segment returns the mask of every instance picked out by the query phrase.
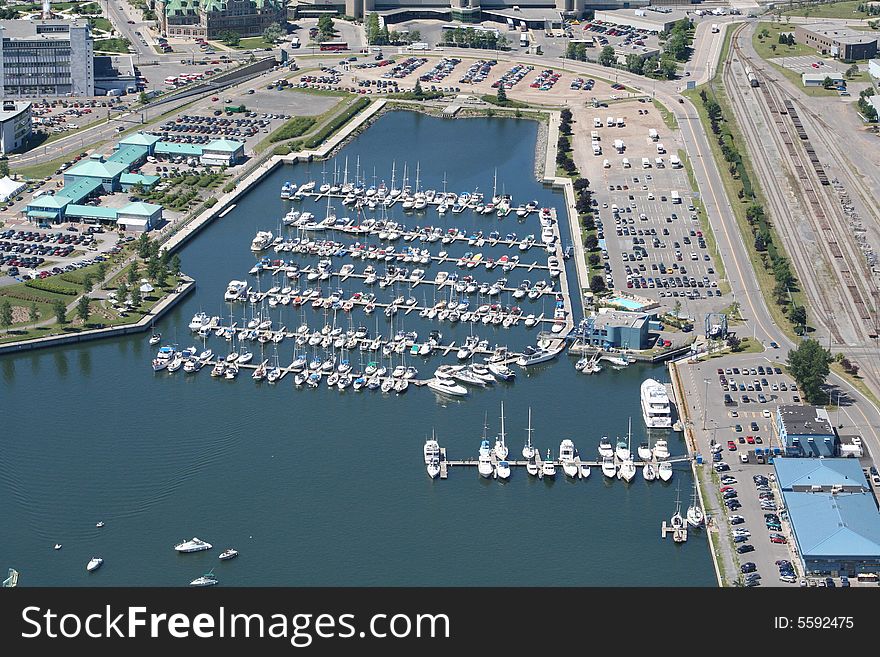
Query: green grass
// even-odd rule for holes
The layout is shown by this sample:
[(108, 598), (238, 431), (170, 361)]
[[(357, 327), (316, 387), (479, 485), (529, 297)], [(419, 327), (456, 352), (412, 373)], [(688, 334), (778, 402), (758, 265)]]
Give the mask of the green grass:
[(370, 100), (363, 98), (359, 98), (347, 108), (339, 114), (333, 118), (316, 133), (305, 140), (304, 145), (306, 149), (314, 149), (328, 139), (358, 114), (370, 105)]
[(513, 100), (509, 98), (503, 102), (499, 102), (496, 94), (487, 94), (480, 97), (484, 102), (501, 107), (516, 109), (525, 109), (530, 107), (530, 104), (519, 101)]
[(763, 345), (760, 341), (747, 337), (742, 337), (740, 345), (740, 350), (735, 353), (744, 354), (751, 354), (762, 353), (765, 349)]
[[(775, 282), (771, 272), (766, 269), (760, 255), (752, 248), (753, 238), (751, 229), (746, 218), (746, 211), (749, 201), (738, 199), (738, 191), (741, 187), (741, 183), (733, 177), (721, 153), (720, 146), (712, 136), (709, 119), (705, 108), (699, 96), (699, 92), (704, 89), (711, 94), (713, 90), (711, 82), (695, 89), (683, 92), (694, 104), (706, 134), (711, 136), (708, 140), (718, 167), (727, 197), (735, 214), (741, 237), (747, 245), (746, 250), (773, 321), (793, 340), (796, 336), (783, 308), (776, 304), (773, 297)], [(721, 107), (725, 118), (725, 125), (729, 129), (736, 145), (746, 143), (734, 119), (732, 110), (724, 92), (720, 85), (714, 89), (714, 96)], [(748, 154), (743, 147), (741, 155), (747, 174), (750, 178), (759, 203), (768, 207), (760, 189), (759, 179), (755, 174)], [(784, 244), (771, 224), (771, 235), (779, 255), (788, 258)], [(801, 289), (792, 294), (794, 303), (807, 306), (805, 294)], [(720, 61), (724, 62), (729, 44), (726, 40)], [(719, 67), (713, 82), (721, 76), (723, 67)], [(733, 30), (727, 30), (728, 37), (732, 34)]]
[[(880, 401), (868, 387), (864, 382), (863, 378), (859, 375), (854, 376), (844, 371), (842, 365), (835, 361), (830, 364), (831, 371), (841, 377), (856, 389), (877, 407), (880, 408)], [(859, 363), (855, 359), (854, 362)]]
[(295, 92), (321, 96), (341, 97), (346, 98), (354, 95), (349, 92), (331, 89), (316, 89), (308, 88), (290, 87), (285, 89), (285, 91), (289, 90)]
[[(770, 23), (762, 22), (757, 25), (752, 37), (753, 46), (758, 54), (764, 59), (769, 59), (786, 56), (792, 56), (815, 55), (818, 51), (802, 44), (784, 45), (779, 43), (779, 34), (793, 33), (795, 28), (794, 24), (786, 25), (782, 23)], [(758, 37), (763, 30), (767, 30), (770, 35), (765, 38)], [(776, 46), (775, 51), (770, 48), (771, 44)]]
[(89, 20), (95, 29), (104, 31), (108, 33), (113, 32), (113, 27), (109, 20), (105, 18), (101, 17), (91, 17)]
[(865, 3), (861, 0), (849, 0), (849, 1), (821, 4), (812, 4), (807, 7), (801, 7), (784, 12), (784, 15), (795, 16), (805, 16), (815, 18), (870, 18), (866, 13), (857, 11), (858, 6)]
[(783, 75), (787, 78), (804, 94), (813, 97), (818, 97), (837, 96), (838, 92), (833, 89), (826, 89), (823, 87), (803, 87), (802, 80), (801, 74), (771, 61), (770, 64)]
[(269, 142), (274, 143), (294, 138), (301, 136), (307, 132), (314, 126), (316, 121), (314, 117), (294, 117), (276, 130), (271, 133), (268, 138)]
[(675, 115), (668, 110), (659, 100), (653, 98), (652, 102), (660, 113), (662, 118), (668, 129), (673, 130), (673, 131), (678, 129), (678, 123)]
[(237, 46), (233, 47), (237, 50), (248, 50), (268, 48), (273, 48), (278, 46), (266, 41), (261, 35), (256, 37), (242, 38)]
[(113, 38), (109, 39), (99, 39), (94, 42), (94, 52), (102, 51), (107, 52), (128, 53), (130, 42), (124, 38)]

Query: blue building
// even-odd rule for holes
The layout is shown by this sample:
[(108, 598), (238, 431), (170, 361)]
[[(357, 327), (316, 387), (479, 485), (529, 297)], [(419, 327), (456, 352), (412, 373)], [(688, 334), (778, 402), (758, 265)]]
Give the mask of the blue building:
[(644, 313), (616, 310), (602, 307), (593, 318), (593, 333), (586, 338), (590, 344), (603, 348), (616, 348), (640, 350), (649, 347), (649, 327), (653, 316)]
[(803, 568), (806, 573), (855, 576), (860, 573), (880, 573), (880, 513), (875, 499), (867, 486), (858, 459), (802, 459), (778, 458), (774, 460), (777, 479)]
[(808, 457), (815, 456), (832, 457), (838, 454), (839, 439), (825, 409), (804, 405), (785, 405), (777, 407), (776, 420), (776, 429), (780, 442), (784, 447), (786, 457)]

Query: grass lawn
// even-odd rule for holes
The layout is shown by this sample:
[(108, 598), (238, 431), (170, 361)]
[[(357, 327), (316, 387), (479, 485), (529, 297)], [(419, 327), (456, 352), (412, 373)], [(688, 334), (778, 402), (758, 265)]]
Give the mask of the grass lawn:
[(815, 18), (868, 18), (867, 13), (857, 11), (858, 6), (864, 3), (860, 0), (849, 0), (849, 1), (821, 4), (812, 4), (808, 6), (794, 9), (784, 12), (784, 15), (797, 16), (803, 16)]
[(670, 130), (678, 130), (678, 125), (677, 120), (674, 114), (669, 111), (659, 100), (653, 98), (652, 102), (659, 111), (664, 122)]
[(128, 49), (131, 43), (126, 39), (122, 38), (113, 38), (109, 39), (99, 39), (94, 42), (94, 52), (102, 51), (107, 52), (128, 53)]
[(348, 98), (355, 95), (345, 91), (329, 89), (322, 89), (302, 88), (293, 86), (285, 88), (285, 92), (289, 90), (300, 93), (305, 93), (313, 95)]
[(95, 29), (101, 30), (109, 33), (113, 31), (113, 27), (109, 20), (105, 18), (101, 17), (93, 17), (89, 19)]
[(740, 350), (735, 353), (746, 354), (750, 354), (761, 353), (765, 350), (763, 344), (759, 341), (749, 337), (742, 337), (740, 344)]
[(275, 44), (265, 41), (261, 35), (256, 37), (242, 38), (237, 46), (233, 47), (237, 50), (248, 50), (278, 47)]
[(880, 402), (877, 398), (867, 386), (861, 376), (854, 376), (845, 372), (841, 364), (837, 362), (832, 362), (830, 366), (831, 371), (838, 375), (855, 388), (876, 406), (880, 407)]
[[(813, 55), (818, 54), (815, 49), (801, 44), (785, 45), (779, 43), (779, 34), (793, 33), (795, 28), (794, 24), (774, 23), (761, 22), (757, 25), (752, 38), (754, 48), (763, 59), (770, 59), (775, 57)], [(770, 35), (765, 38), (760, 36), (765, 29)], [(770, 47), (776, 46), (775, 51)]]
[(773, 62), (770, 62), (773, 67), (792, 82), (800, 91), (806, 95), (814, 97), (838, 96), (838, 92), (833, 89), (826, 89), (820, 86), (816, 87), (804, 87), (802, 83), (802, 78), (800, 74)]

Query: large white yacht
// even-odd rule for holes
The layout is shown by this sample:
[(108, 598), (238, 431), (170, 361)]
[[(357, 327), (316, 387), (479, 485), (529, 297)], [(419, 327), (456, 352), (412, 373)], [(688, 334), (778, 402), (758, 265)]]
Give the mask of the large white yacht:
[(174, 547), (175, 550), (182, 553), (189, 553), (207, 550), (212, 548), (212, 545), (194, 536), (191, 540), (182, 542), (178, 544)]
[(557, 356), (557, 352), (549, 351), (539, 347), (537, 348), (531, 346), (527, 346), (517, 361), (517, 366), (526, 367), (551, 360)]
[(269, 247), (273, 241), (273, 233), (270, 231), (258, 231), (251, 244), (251, 250), (256, 251), (262, 251)]
[(559, 457), (562, 465), (563, 471), (566, 475), (573, 478), (578, 476), (578, 468), (575, 462), (575, 455), (576, 451), (573, 441), (570, 439), (562, 439), (560, 446)]
[(641, 401), (644, 421), (648, 428), (671, 428), (671, 415), (670, 404), (665, 385), (653, 379), (646, 379), (641, 386)]
[(494, 473), (494, 468), (491, 461), (491, 449), (488, 439), (484, 438), (481, 442), (479, 453), (478, 470), (480, 475), (485, 478), (491, 477)]
[(225, 301), (238, 301), (247, 289), (247, 282), (235, 280), (231, 280), (224, 295)]
[(431, 439), (427, 439), (424, 446), (424, 458), (428, 475), (433, 479), (439, 475), (440, 469), (439, 461), (440, 455), (440, 448), (432, 431), (432, 435)]

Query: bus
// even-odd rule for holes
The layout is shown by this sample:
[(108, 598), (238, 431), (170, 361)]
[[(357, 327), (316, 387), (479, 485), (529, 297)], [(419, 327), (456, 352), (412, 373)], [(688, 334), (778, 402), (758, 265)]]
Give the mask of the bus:
[(169, 76), (165, 78), (164, 83), (169, 86), (174, 85), (177, 83), (178, 79), (176, 76)]
[(678, 192), (679, 191), (673, 190), (670, 195), (671, 201), (674, 205), (675, 204), (681, 203), (681, 198)]
[(347, 42), (341, 41), (329, 41), (320, 43), (320, 51), (344, 51), (349, 49)]

